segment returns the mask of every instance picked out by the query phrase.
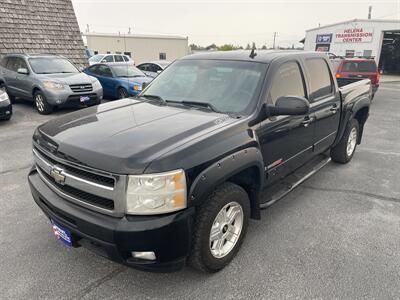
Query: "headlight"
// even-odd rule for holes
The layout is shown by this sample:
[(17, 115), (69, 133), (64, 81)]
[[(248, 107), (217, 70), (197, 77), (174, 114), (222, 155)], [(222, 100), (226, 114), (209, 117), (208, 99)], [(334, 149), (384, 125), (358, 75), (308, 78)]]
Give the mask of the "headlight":
[(9, 100), (8, 94), (5, 92), (1, 93), (1, 90), (0, 93), (0, 102)]
[(156, 174), (147, 175), (129, 176), (127, 191), (127, 204), (126, 209), (128, 214), (143, 215), (163, 214), (180, 210), (186, 208), (187, 204), (186, 193), (186, 180), (184, 170), (178, 170), (169, 172)]
[(98, 89), (102, 88), (102, 86), (100, 82), (98, 81), (100, 80), (94, 80), (96, 81), (92, 82), (92, 85), (94, 89)]
[(48, 89), (59, 90), (64, 89), (64, 85), (60, 83), (52, 81), (43, 81), (43, 83), (44, 87)]
[(142, 90), (142, 86), (140, 85), (133, 85), (133, 90), (136, 91), (141, 91)]

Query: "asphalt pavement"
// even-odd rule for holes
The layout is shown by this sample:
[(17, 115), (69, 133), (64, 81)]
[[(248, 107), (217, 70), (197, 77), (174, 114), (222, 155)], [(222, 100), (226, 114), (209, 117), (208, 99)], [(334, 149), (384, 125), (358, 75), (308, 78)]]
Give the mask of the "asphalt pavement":
[(31, 197), (27, 181), (27, 173), (32, 163), (31, 146), (31, 137), (35, 127), (45, 121), (67, 112), (63, 109), (50, 116), (39, 116), (31, 104), (19, 103), (14, 105), (14, 114), (11, 121), (0, 123), (0, 299), (9, 299), (177, 299), (308, 299), (312, 298), (325, 299), (396, 299), (400, 293), (400, 82), (383, 83), (371, 107), (370, 118), (366, 125), (362, 144), (358, 147), (352, 162), (344, 166), (331, 163), (282, 200), (263, 212), (261, 221), (251, 221), (246, 239), (239, 254), (229, 266), (220, 272), (212, 275), (201, 274), (189, 268), (170, 274), (147, 273), (116, 264), (94, 254), (84, 248), (72, 249), (66, 247), (53, 236), (50, 224)]

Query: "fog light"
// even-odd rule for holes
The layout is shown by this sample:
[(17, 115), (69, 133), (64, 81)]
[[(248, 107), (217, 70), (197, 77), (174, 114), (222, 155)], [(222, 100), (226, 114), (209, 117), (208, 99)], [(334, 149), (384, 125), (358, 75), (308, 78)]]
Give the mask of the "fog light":
[(10, 111), (6, 111), (5, 114), (8, 115), (10, 114)]
[(146, 260), (155, 260), (156, 258), (155, 253), (151, 251), (145, 252), (140, 252), (132, 251), (131, 253), (134, 258)]
[(61, 104), (63, 102), (60, 100), (56, 100), (57, 105), (58, 104)]

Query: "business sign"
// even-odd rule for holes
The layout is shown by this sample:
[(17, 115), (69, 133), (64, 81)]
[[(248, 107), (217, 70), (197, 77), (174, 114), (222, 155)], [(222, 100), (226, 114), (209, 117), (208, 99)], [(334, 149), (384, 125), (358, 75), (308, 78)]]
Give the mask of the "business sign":
[(372, 42), (373, 38), (373, 28), (346, 28), (344, 29), (340, 29), (336, 31), (335, 36), (335, 43), (363, 43)]
[(332, 34), (317, 34), (316, 39), (316, 43), (319, 44), (330, 44), (332, 41)]

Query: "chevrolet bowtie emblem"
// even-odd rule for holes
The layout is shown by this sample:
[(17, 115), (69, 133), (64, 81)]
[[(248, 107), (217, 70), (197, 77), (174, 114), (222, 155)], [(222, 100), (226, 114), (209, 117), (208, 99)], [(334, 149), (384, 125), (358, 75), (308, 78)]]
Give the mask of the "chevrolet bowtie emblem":
[(56, 183), (63, 184), (65, 183), (66, 176), (62, 174), (63, 170), (59, 168), (55, 167), (53, 167), (50, 172), (50, 176), (54, 179)]

